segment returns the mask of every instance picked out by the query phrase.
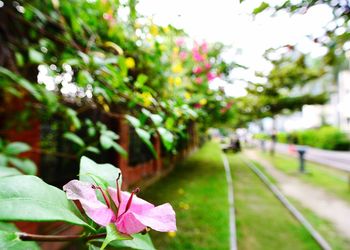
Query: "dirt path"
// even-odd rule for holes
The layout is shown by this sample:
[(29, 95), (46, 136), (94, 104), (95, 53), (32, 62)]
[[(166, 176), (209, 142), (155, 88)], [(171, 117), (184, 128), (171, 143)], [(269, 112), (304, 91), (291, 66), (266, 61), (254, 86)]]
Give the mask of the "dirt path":
[(278, 183), (278, 185), (284, 194), (299, 201), (302, 205), (311, 210), (319, 216), (329, 221), (334, 225), (338, 232), (350, 240), (350, 205), (346, 202), (338, 198), (333, 196), (322, 189), (306, 183), (294, 177), (289, 176), (276, 169), (270, 162), (260, 157), (254, 151), (248, 150), (244, 154), (250, 159), (259, 162)]

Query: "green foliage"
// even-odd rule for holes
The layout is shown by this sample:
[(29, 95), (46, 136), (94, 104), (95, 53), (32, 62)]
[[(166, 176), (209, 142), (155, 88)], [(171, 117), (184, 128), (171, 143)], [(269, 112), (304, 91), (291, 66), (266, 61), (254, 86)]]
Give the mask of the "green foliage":
[[(125, 235), (117, 231), (116, 227), (113, 223), (104, 228), (92, 223), (90, 219), (86, 222), (86, 217), (83, 216), (72, 201), (67, 199), (66, 195), (63, 191), (45, 183), (38, 177), (26, 175), (11, 176), (2, 177), (0, 184), (0, 221), (16, 221), (49, 222), (60, 221), (84, 227), (86, 231), (78, 238), (85, 242), (89, 236), (94, 236), (93, 232), (99, 235), (85, 243), (92, 249), (99, 245), (103, 249), (106, 247), (113, 248), (127, 247), (135, 249), (145, 249), (154, 250), (154, 247), (148, 234)], [(105, 190), (116, 185), (117, 178), (121, 187), (121, 173), (119, 169), (109, 164), (99, 164), (86, 157), (82, 157), (80, 163), (80, 169), (79, 178), (81, 181), (94, 183)], [(39, 249), (35, 243), (21, 241), (21, 235), (15, 227), (11, 224), (0, 222), (0, 249)], [(103, 233), (107, 234), (103, 238)]]
[(253, 138), (260, 140), (266, 140), (270, 139), (269, 135), (268, 135), (264, 133), (257, 133), (255, 134), (254, 134)]
[(113, 241), (130, 240), (133, 238), (131, 237), (126, 235), (122, 235), (122, 234), (118, 232), (116, 227), (115, 224), (111, 223), (110, 224), (106, 226), (106, 229), (107, 235), (100, 249), (102, 250)]
[(258, 7), (253, 10), (253, 14), (255, 14), (255, 15), (260, 13), (262, 12), (269, 7), (269, 4), (265, 2), (262, 2), (259, 7)]
[(278, 134), (277, 132), (277, 141), (283, 143), (292, 143), (288, 140), (290, 140), (288, 133), (283, 132), (279, 132)]
[(135, 234), (137, 235), (133, 235), (133, 239), (132, 240), (112, 241), (110, 244), (110, 246), (118, 248), (124, 248), (126, 247), (134, 249), (145, 250), (155, 250), (155, 249), (152, 242), (150, 237), (149, 234), (141, 235), (143, 234)]
[(281, 132), (277, 133), (277, 138), (278, 142), (285, 143), (291, 143), (295, 144), (306, 145), (319, 148), (331, 150), (350, 150), (350, 140), (347, 134), (343, 132), (337, 128), (329, 126), (319, 128), (294, 131), (289, 133)]
[[(126, 152), (114, 141), (117, 139), (103, 133), (99, 135), (99, 146), (88, 138), (95, 136), (92, 128), (84, 125), (75, 105), (98, 110), (111, 116), (128, 114), (141, 120), (143, 115), (148, 117), (148, 121), (142, 121), (142, 128), (133, 124), (141, 138), (154, 154), (151, 138), (157, 130), (166, 149), (172, 151), (191, 123), (196, 120), (204, 130), (212, 124), (225, 120), (229, 110), (228, 101), (223, 92), (209, 90), (209, 75), (223, 77), (229, 73), (230, 65), (224, 62), (220, 55), (224, 47), (220, 44), (195, 43), (192, 47), (186, 45), (189, 40), (184, 32), (171, 26), (157, 26), (153, 21), (142, 16), (136, 11), (137, 1), (130, 1), (124, 4), (114, 0), (104, 1), (40, 1), (20, 2), (24, 9), (24, 14), (17, 11), (10, 3), (5, 5), (6, 10), (11, 13), (11, 21), (24, 32), (5, 43), (14, 51), (16, 61), (12, 63), (17, 70), (11, 71), (4, 68), (0, 69), (1, 86), (6, 94), (23, 97), (28, 94), (38, 100), (36, 104), (29, 102), (27, 108), (42, 112), (39, 118), (61, 117), (65, 124), (61, 127), (66, 133), (65, 138), (73, 142), (79, 156), (88, 151), (96, 153), (100, 150), (113, 149), (124, 156)], [(39, 66), (39, 75), (46, 71), (45, 80), (39, 80), (40, 85), (31, 81), (38, 76), (27, 74), (24, 69)], [(60, 82), (54, 86), (54, 90), (47, 91), (47, 79)], [(66, 94), (65, 84), (71, 84), (78, 92)], [(130, 13), (127, 18), (120, 17), (119, 12)], [(193, 72), (196, 67), (201, 68), (200, 72)], [(142, 39), (146, 34), (149, 39)], [(181, 39), (185, 42), (176, 42)]]
[(324, 149), (335, 150), (350, 150), (350, 140), (345, 133), (338, 129), (334, 127), (323, 127), (319, 129), (311, 129), (303, 131), (297, 131), (296, 133), (299, 144), (312, 146)]
[[(99, 164), (88, 158), (84, 156), (83, 156), (80, 161), (80, 166), (79, 179), (82, 181), (92, 183), (98, 182), (97, 184), (106, 189), (106, 188), (110, 186), (115, 187), (116, 183), (116, 180), (121, 173), (120, 169), (113, 166), (114, 165), (108, 164)], [(120, 179), (120, 186), (121, 184), (121, 177)]]
[(61, 190), (47, 184), (37, 177), (26, 175), (20, 175), (16, 176), (3, 177), (0, 183), (0, 220), (5, 221), (31, 221), (35, 222), (46, 221), (61, 221), (90, 228), (90, 227), (84, 220), (78, 209), (77, 209), (72, 201), (67, 200), (65, 193)]
[[(323, 67), (316, 64), (307, 63), (307, 57), (292, 48), (284, 52), (284, 48), (268, 50), (265, 55), (266, 59), (272, 63), (273, 67), (271, 71), (266, 75), (259, 73), (256, 75), (265, 79), (267, 83), (250, 83), (248, 86), (248, 96), (240, 98), (239, 107), (240, 113), (247, 118), (247, 121), (269, 117), (273, 117), (278, 114), (288, 113), (299, 110), (305, 105), (318, 104), (324, 104), (328, 99), (328, 93), (325, 88), (321, 90), (313, 85), (313, 81), (320, 79), (325, 73)], [(279, 54), (278, 60), (270, 56)]]
[(35, 175), (37, 170), (34, 162), (29, 159), (19, 157), (19, 154), (29, 151), (32, 148), (28, 144), (20, 142), (15, 142), (7, 143), (0, 139), (0, 166), (4, 172), (0, 174), (4, 176), (19, 174), (23, 173), (28, 174)]
[(7, 250), (21, 250), (23, 249), (38, 250), (40, 249), (38, 245), (34, 242), (25, 242), (21, 241), (16, 233), (19, 230), (12, 224), (8, 223), (0, 222), (0, 249)]

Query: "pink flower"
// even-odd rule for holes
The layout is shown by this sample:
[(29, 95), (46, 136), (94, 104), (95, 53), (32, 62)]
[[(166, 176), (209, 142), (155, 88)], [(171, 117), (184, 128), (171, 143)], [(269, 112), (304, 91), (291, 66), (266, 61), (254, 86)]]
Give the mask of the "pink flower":
[(198, 50), (194, 48), (192, 51), (193, 59), (198, 62), (200, 62), (204, 61), (204, 57), (200, 54)]
[(178, 38), (175, 42), (177, 46), (181, 47), (185, 42), (184, 38)]
[(208, 51), (208, 45), (206, 41), (203, 41), (202, 45), (201, 46), (201, 50), (205, 55)]
[(179, 56), (181, 60), (185, 60), (187, 57), (187, 53), (185, 51), (181, 51), (179, 54)]
[(214, 80), (217, 76), (215, 73), (209, 72), (208, 71), (207, 76), (208, 81), (210, 81)]
[(196, 77), (198, 78), (195, 78), (195, 83), (197, 84), (201, 84), (203, 81), (204, 80), (200, 77)]
[(207, 69), (210, 69), (211, 68), (211, 64), (207, 62), (205, 65), (206, 70)]
[[(167, 203), (156, 207), (152, 204), (144, 200), (139, 198), (135, 195), (140, 189), (135, 189), (132, 193), (121, 191), (117, 179), (117, 189), (110, 187), (107, 190), (108, 194), (102, 188), (89, 183), (82, 182), (77, 180), (73, 180), (63, 186), (63, 190), (66, 191), (67, 198), (73, 200), (79, 200), (85, 212), (93, 221), (102, 226), (106, 226), (111, 223), (114, 223), (119, 232), (127, 234), (133, 234), (138, 233), (149, 227), (162, 232), (176, 231), (176, 222), (175, 213), (171, 205)], [(98, 200), (96, 194), (96, 189), (100, 191), (105, 201), (105, 204)], [(112, 201), (115, 205), (111, 204)]]
[(194, 68), (193, 71), (194, 74), (200, 74), (202, 72), (202, 68), (198, 66)]

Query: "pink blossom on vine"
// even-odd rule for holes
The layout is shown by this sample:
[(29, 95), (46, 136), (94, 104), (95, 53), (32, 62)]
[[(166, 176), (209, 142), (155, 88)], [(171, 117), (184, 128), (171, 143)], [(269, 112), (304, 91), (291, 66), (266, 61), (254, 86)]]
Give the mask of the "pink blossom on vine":
[(199, 74), (203, 71), (201, 67), (199, 66), (198, 66), (194, 68), (193, 71), (194, 74)]
[(210, 81), (214, 80), (217, 76), (215, 73), (209, 72), (208, 71), (207, 76), (208, 81)]
[(185, 39), (183, 38), (178, 38), (175, 42), (178, 47), (179, 45), (179, 47), (183, 45), (185, 43)]
[[(133, 234), (138, 233), (149, 227), (155, 230), (163, 232), (176, 231), (176, 222), (175, 213), (171, 205), (167, 203), (156, 207), (152, 204), (135, 196), (139, 189), (135, 189), (132, 193), (121, 191), (117, 183), (117, 189), (110, 187), (106, 190), (94, 185), (76, 180), (72, 180), (63, 187), (68, 199), (74, 200), (78, 200), (81, 204), (85, 212), (93, 221), (102, 226), (106, 226), (111, 223), (114, 223), (119, 232), (127, 234)], [(105, 203), (103, 203), (97, 199), (96, 190), (98, 190), (102, 193)], [(116, 209), (113, 209), (112, 202), (115, 204)]]
[(203, 41), (202, 45), (201, 43), (201, 49), (202, 53), (206, 54), (208, 51), (208, 45), (206, 41)]
[(181, 60), (185, 60), (187, 57), (187, 53), (185, 51), (181, 51), (179, 54), (179, 56)]
[(204, 61), (204, 57), (200, 54), (199, 50), (195, 48), (193, 48), (192, 52), (193, 58), (195, 61), (200, 62)]
[(195, 83), (198, 84), (202, 84), (203, 80), (201, 77), (197, 77), (196, 79), (195, 77)]

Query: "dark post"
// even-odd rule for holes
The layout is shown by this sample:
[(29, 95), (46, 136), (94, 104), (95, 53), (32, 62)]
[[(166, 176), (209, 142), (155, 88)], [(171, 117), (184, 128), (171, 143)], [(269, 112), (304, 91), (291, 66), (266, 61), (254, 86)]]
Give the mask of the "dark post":
[(302, 147), (298, 147), (297, 150), (297, 151), (299, 155), (299, 170), (301, 173), (305, 173), (305, 159), (304, 157), (306, 152), (306, 148)]

